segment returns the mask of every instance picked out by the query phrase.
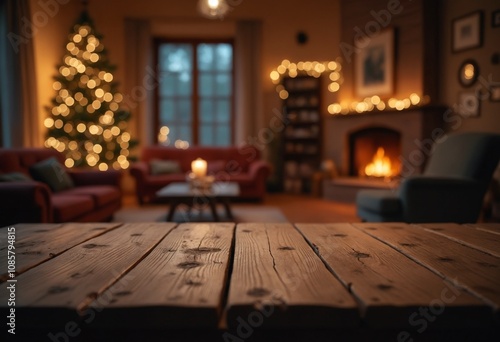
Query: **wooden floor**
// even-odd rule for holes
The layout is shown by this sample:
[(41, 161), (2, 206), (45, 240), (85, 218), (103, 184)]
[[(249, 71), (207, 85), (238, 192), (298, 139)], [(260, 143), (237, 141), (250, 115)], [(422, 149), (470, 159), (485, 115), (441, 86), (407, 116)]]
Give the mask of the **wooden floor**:
[(304, 222), (319, 223), (342, 222), (362, 222), (356, 215), (355, 205), (325, 200), (321, 198), (304, 195), (276, 194), (267, 194), (264, 204), (280, 208), (280, 209), (290, 222)]
[[(356, 215), (355, 205), (325, 200), (321, 198), (308, 195), (298, 195), (278, 193), (268, 193), (263, 202), (257, 203), (250, 202), (244, 204), (253, 205), (257, 207), (268, 206), (279, 208), (288, 220), (290, 222), (324, 223), (339, 222), (362, 222)], [(124, 207), (137, 207), (138, 205), (135, 197), (131, 195), (124, 197), (123, 203)]]

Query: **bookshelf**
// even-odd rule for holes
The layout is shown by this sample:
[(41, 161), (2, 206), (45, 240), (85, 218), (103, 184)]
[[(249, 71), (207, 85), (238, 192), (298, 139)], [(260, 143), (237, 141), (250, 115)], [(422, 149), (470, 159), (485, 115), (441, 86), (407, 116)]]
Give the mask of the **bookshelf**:
[(283, 78), (283, 85), (289, 96), (283, 100), (284, 111), (287, 121), (287, 125), (283, 137), (283, 188), (286, 193), (309, 193), (311, 189), (312, 176), (320, 167), (322, 151), (322, 127), (321, 104), (321, 79), (310, 76), (298, 76), (294, 78), (288, 77)]

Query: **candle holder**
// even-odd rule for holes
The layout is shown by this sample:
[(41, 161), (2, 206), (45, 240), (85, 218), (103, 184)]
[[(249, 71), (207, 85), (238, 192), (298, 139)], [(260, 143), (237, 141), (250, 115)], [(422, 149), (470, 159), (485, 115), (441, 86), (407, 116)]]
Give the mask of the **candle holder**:
[(200, 176), (199, 176), (192, 172), (190, 172), (187, 176), (187, 181), (190, 185), (191, 190), (206, 191), (210, 191), (215, 180), (215, 177), (210, 175)]

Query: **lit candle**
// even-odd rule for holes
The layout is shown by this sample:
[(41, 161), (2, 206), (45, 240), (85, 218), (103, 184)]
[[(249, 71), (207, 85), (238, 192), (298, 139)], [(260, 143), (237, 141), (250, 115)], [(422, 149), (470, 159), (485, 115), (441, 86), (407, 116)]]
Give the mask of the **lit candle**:
[(191, 169), (195, 176), (198, 177), (204, 177), (206, 176), (207, 166), (207, 162), (204, 160), (200, 158), (195, 159), (197, 160), (192, 161), (191, 165)]

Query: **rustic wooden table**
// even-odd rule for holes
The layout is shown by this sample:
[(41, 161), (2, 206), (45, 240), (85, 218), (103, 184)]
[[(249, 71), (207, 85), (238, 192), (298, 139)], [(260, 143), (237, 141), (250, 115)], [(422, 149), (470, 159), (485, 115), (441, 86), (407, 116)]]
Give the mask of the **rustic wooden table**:
[[(238, 183), (232, 182), (215, 182), (209, 190), (193, 189), (189, 183), (185, 182), (174, 182), (157, 191), (156, 196), (165, 199), (169, 202), (169, 209), (166, 221), (172, 221), (174, 216), (175, 211), (180, 204), (186, 204), (190, 210), (194, 207), (198, 207), (202, 210), (206, 205), (210, 208), (214, 222), (221, 221), (215, 207), (218, 202), (223, 204), (228, 219), (232, 221), (233, 217), (230, 205), (231, 200), (239, 197), (240, 193), (240, 189)], [(187, 215), (184, 221), (190, 221)]]
[[(0, 229), (1, 287), (0, 303), (5, 330), (15, 328), (15, 340), (50, 341), (316, 341), (344, 341), (497, 340), (500, 335), (500, 224), (478, 224), (472, 225), (438, 224), (409, 225), (398, 223), (329, 224), (191, 223), (177, 225), (173, 223), (97, 223), (69, 224), (21, 224)], [(6, 260), (14, 260), (15, 271), (7, 266)]]

